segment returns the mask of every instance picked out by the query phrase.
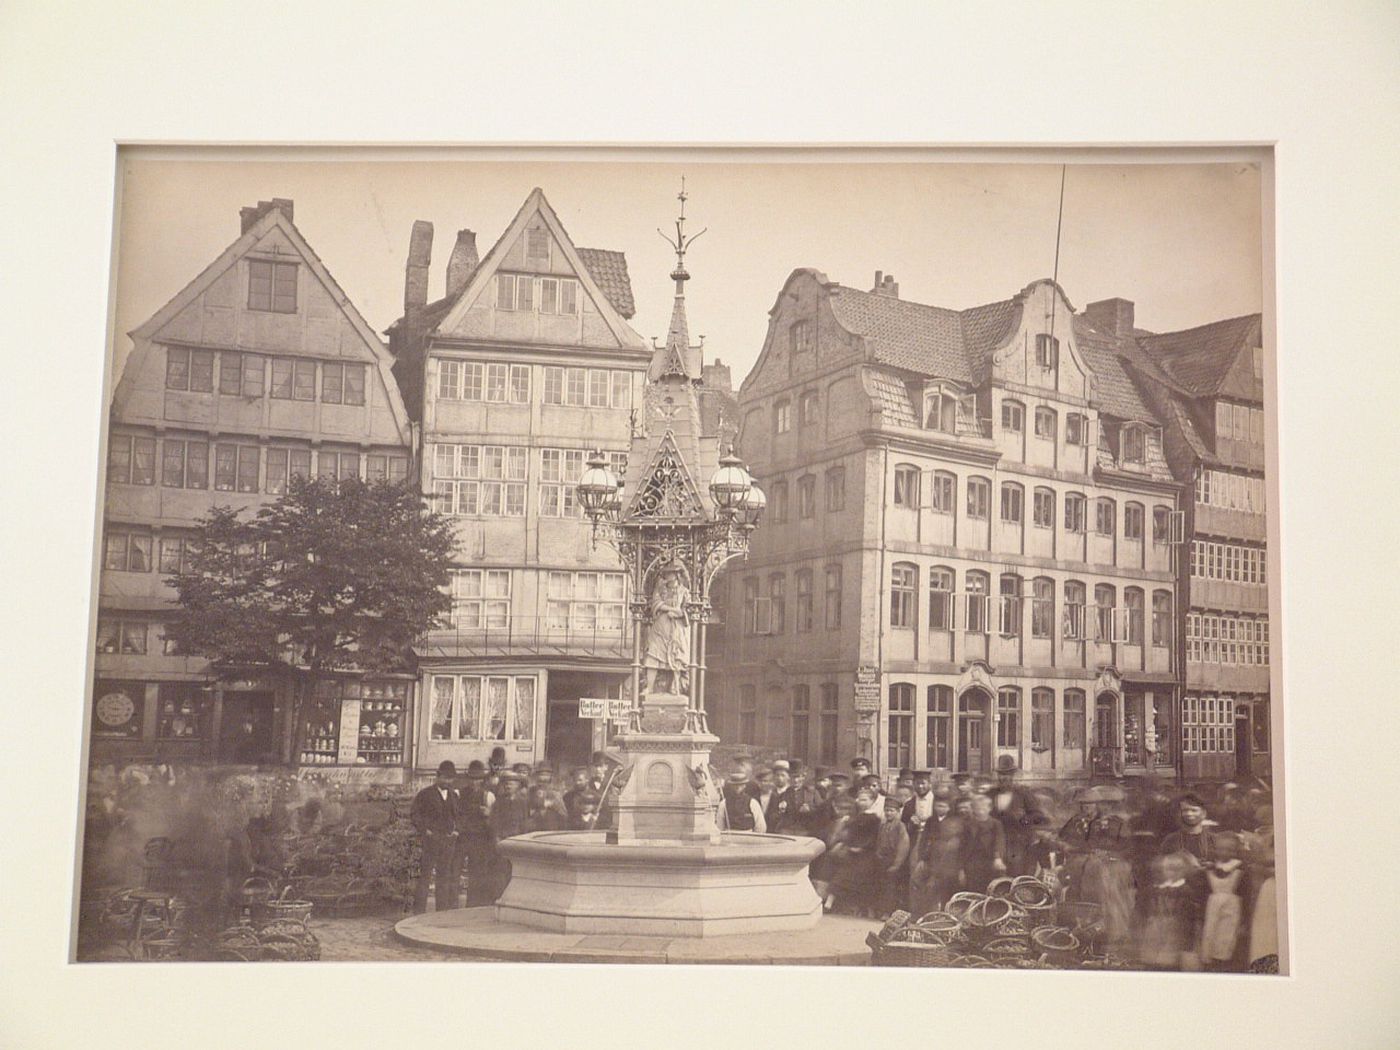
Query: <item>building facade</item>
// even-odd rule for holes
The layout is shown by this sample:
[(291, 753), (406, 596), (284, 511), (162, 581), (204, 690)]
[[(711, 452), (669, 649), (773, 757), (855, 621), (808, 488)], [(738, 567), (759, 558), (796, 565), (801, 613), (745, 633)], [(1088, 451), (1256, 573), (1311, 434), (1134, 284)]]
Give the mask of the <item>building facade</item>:
[(739, 392), (740, 453), (768, 495), (768, 515), (747, 562), (728, 569), (722, 596), (725, 626), (714, 662), (712, 711), (725, 742), (774, 747), (825, 766), (865, 754), (880, 771), (909, 767), (979, 774), (1009, 755), (1030, 777), (1045, 779), (1174, 771), (1177, 763), (1177, 566), (1184, 525), (1177, 484), (1164, 456), (1162, 428), (1130, 370), (1134, 342), (1113, 325), (1113, 300), (1077, 314), (1056, 283), (1038, 280), (1007, 300), (959, 312), (902, 300), (894, 280), (878, 273), (872, 291), (851, 290), (807, 269), (793, 272), (777, 297), (761, 357)]
[(1139, 346), (1158, 371), (1157, 381), (1148, 383), (1165, 426), (1165, 451), (1176, 475), (1188, 484), (1185, 502), (1187, 550), (1179, 565), (1179, 586), (1184, 614), (1180, 659), (1185, 672), (1182, 711), (1182, 770), (1187, 779), (1270, 777), (1273, 749), (1270, 709), (1269, 615), (1262, 332), (1260, 315), (1253, 314), (1172, 333), (1140, 335)]
[[(412, 677), (340, 674), (310, 687), (296, 676), (258, 669), (214, 675), (205, 659), (179, 654), (163, 637), (163, 625), (177, 615), (167, 575), (181, 570), (190, 529), (215, 504), (250, 510), (284, 492), (292, 474), (399, 480), (409, 477), (413, 455), (410, 422), (392, 375), (387, 351), (293, 224), (293, 202), (276, 198), (241, 211), (241, 236), (138, 330), (113, 396), (108, 439), (91, 741), (93, 761), (190, 760), (353, 767), (402, 778), (410, 734)], [(299, 727), (290, 716), (300, 689), (306, 690)]]
[(460, 232), (447, 266), (447, 295), (432, 303), (426, 300), (433, 228), (422, 221), (414, 226), (405, 283), (405, 314), (388, 332), (397, 374), (423, 434), (421, 484), (437, 509), (455, 518), (457, 545), (450, 626), (430, 633), (419, 646), (421, 703), (414, 743), (419, 770), (450, 758), (460, 765), (503, 747), (509, 761), (583, 762), (603, 740), (603, 724), (578, 717), (579, 698), (620, 697), (631, 672), (626, 580), (615, 551), (594, 541), (573, 488), (591, 451), (604, 450), (620, 476), (630, 447), (650, 350), (627, 322), (635, 310), (624, 255), (575, 247), (541, 190), (535, 189), (486, 257), (478, 260), (473, 232)]

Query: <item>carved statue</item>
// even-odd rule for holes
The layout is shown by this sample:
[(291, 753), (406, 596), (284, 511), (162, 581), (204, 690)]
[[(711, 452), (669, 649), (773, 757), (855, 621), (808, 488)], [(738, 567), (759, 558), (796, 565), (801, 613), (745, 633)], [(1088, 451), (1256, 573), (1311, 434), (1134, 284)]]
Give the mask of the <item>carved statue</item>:
[(643, 693), (648, 694), (655, 692), (685, 693), (688, 689), (690, 650), (690, 622), (685, 606), (689, 598), (684, 572), (679, 565), (672, 564), (663, 569), (656, 580), (650, 600), (650, 619), (647, 626), (642, 662), (644, 670)]

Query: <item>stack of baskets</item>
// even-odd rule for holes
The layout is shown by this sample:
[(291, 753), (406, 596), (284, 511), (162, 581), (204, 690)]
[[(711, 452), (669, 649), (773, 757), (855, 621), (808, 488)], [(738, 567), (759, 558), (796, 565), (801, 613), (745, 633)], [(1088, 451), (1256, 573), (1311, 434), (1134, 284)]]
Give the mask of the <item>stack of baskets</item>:
[(942, 966), (966, 968), (1069, 969), (1127, 968), (1123, 962), (1100, 955), (1097, 950), (1102, 940), (1094, 935), (1097, 916), (1081, 907), (1061, 915), (1052, 886), (1031, 876), (997, 879), (986, 894), (966, 892), (955, 894), (940, 911), (931, 912), (915, 920), (906, 912), (895, 912), (880, 930), (866, 938), (872, 950), (872, 965), (902, 967)]
[(267, 921), (258, 926), (244, 922), (226, 929), (219, 934), (215, 957), (221, 961), (317, 961), (322, 956), (319, 941), (308, 929), (304, 920), (287, 918)]

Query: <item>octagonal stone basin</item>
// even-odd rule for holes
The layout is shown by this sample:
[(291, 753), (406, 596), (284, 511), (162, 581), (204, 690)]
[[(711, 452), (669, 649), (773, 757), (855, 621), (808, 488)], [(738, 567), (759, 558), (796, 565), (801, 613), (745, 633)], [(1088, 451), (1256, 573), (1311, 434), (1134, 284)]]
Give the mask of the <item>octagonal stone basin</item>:
[(534, 832), (499, 842), (498, 849), (512, 864), (511, 880), (496, 906), (497, 919), (557, 932), (705, 937), (813, 927), (822, 915), (821, 905), (808, 876), (808, 864), (825, 849), (820, 841), (809, 837), (735, 832), (721, 834), (719, 843), (695, 843), (654, 839), (608, 844), (600, 831)]

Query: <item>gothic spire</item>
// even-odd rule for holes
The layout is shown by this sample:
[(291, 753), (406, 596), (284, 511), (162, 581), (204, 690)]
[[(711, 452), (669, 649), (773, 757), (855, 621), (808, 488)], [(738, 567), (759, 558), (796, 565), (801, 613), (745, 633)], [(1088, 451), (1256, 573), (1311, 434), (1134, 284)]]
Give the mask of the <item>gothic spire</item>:
[(654, 381), (673, 375), (696, 381), (700, 380), (700, 372), (694, 352), (700, 348), (690, 346), (685, 306), (685, 282), (690, 279), (683, 260), (691, 243), (707, 231), (703, 229), (698, 233), (687, 237), (684, 231), (686, 194), (683, 176), (679, 195), (680, 209), (676, 222), (674, 238), (658, 229), (658, 233), (671, 245), (676, 254), (676, 265), (670, 276), (675, 283), (675, 296), (672, 316), (664, 346), (657, 346), (648, 373), (649, 380)]

